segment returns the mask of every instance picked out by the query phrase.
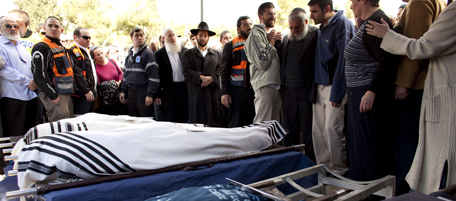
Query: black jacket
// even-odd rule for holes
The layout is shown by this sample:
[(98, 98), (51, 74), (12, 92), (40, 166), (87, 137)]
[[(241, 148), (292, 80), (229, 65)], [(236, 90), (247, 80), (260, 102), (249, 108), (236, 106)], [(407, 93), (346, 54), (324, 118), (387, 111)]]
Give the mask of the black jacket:
[[(173, 72), (171, 64), (165, 47), (162, 48), (155, 52), (159, 68), (159, 72), (160, 82), (157, 93), (156, 94), (156, 98), (161, 98), (162, 100), (162, 107), (165, 109), (171, 109), (172, 105), (172, 101), (173, 79)], [(181, 61), (182, 64), (183, 62), (183, 58), (184, 52), (188, 49), (184, 47), (182, 47), (181, 52), (178, 53)]]
[[(218, 127), (222, 126), (221, 111), (221, 97), (219, 87), (219, 74), (215, 69), (221, 65), (221, 56), (219, 52), (208, 47), (207, 57), (203, 57), (198, 48), (196, 47), (188, 50), (184, 53), (183, 60), (183, 72), (187, 83), (189, 107), (189, 119), (190, 123), (200, 123), (207, 124), (212, 127)], [(209, 86), (201, 88), (201, 84), (200, 75), (211, 76), (213, 81)], [(205, 115), (207, 119), (202, 118)], [(206, 114), (202, 114), (205, 110)]]
[[(32, 53), (32, 67), (34, 70), (33, 76), (35, 84), (37, 85), (39, 89), (43, 92), (52, 100), (56, 99), (60, 95), (55, 91), (55, 87), (53, 82), (55, 75), (53, 71), (53, 55), (50, 48), (45, 42), (40, 42), (33, 46)], [(60, 43), (60, 39), (56, 39), (44, 36), (48, 38), (53, 42), (62, 47), (64, 46)]]
[(121, 92), (127, 94), (129, 88), (137, 89), (142, 88), (147, 88), (146, 96), (153, 97), (157, 91), (160, 81), (158, 71), (158, 67), (155, 55), (151, 50), (147, 49), (147, 45), (143, 44), (139, 49), (139, 51), (135, 54), (133, 54), (133, 47), (129, 50), (129, 54), (125, 60), (125, 65), (124, 82), (122, 86)]
[[(308, 31), (306, 36), (304, 39), (304, 47), (303, 45), (304, 50), (300, 58), (299, 57), (302, 70), (302, 77), (304, 81), (302, 84), (307, 98), (309, 102), (314, 103), (316, 102), (316, 94), (315, 71), (315, 53), (317, 41), (318, 33), (318, 28), (312, 26), (308, 26)], [(286, 65), (287, 57), (287, 50), (289, 41), (288, 36), (285, 36), (282, 43), (282, 47), (280, 57), (281, 62), (281, 66), (280, 73), (282, 86), (281, 89), (284, 90), (286, 89), (285, 82), (286, 77), (285, 75), (287, 64)]]

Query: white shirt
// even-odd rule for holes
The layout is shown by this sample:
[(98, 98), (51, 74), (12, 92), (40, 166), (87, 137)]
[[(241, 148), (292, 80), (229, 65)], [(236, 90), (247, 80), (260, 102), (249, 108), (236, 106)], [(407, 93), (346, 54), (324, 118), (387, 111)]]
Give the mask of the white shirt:
[(205, 58), (206, 54), (207, 54), (208, 50), (209, 47), (208, 47), (203, 51), (201, 50), (199, 46), (197, 46), (198, 49), (201, 53), (204, 58)]
[(168, 55), (171, 65), (173, 73), (173, 81), (176, 82), (184, 82), (185, 80), (183, 73), (182, 66), (182, 64), (178, 53), (171, 53), (169, 52), (167, 47), (165, 46), (166, 51)]
[(38, 96), (31, 90), (28, 86), (33, 76), (31, 68), (31, 57), (30, 52), (21, 45), (19, 43), (15, 44), (2, 36), (0, 36), (0, 55), (3, 59), (5, 64), (4, 68), (0, 69), (0, 99), (5, 97), (24, 101), (28, 101)]

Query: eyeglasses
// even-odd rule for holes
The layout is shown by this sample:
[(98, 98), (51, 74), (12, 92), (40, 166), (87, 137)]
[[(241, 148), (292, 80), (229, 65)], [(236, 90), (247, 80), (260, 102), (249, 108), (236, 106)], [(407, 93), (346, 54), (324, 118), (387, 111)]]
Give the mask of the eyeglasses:
[(11, 30), (14, 26), (15, 29), (19, 29), (19, 26), (18, 25), (14, 25), (6, 24), (5, 26), (6, 28)]
[(290, 27), (290, 30), (296, 29), (294, 30), (298, 30), (302, 28), (303, 26), (302, 24), (301, 26), (295, 27), (291, 27), (290, 25), (289, 29)]
[(84, 39), (87, 40), (91, 39), (91, 37), (89, 36), (80, 36)]

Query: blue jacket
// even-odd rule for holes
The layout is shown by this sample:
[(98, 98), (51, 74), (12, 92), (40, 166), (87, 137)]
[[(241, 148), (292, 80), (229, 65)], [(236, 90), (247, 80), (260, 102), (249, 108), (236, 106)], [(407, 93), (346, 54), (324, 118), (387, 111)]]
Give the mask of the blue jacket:
[(133, 48), (129, 50), (129, 54), (125, 61), (125, 65), (124, 82), (122, 86), (121, 92), (127, 94), (129, 88), (136, 89), (143, 88), (147, 88), (146, 96), (150, 97), (154, 97), (154, 94), (157, 92), (160, 81), (158, 70), (158, 65), (156, 62), (156, 58), (155, 53), (148, 49), (146, 43), (142, 47), (140, 47), (137, 53), (133, 55)]
[(344, 69), (345, 64), (344, 55), (345, 47), (357, 31), (351, 21), (344, 15), (342, 10), (338, 10), (334, 16), (330, 19), (328, 24), (324, 27), (321, 23), (317, 44), (317, 47), (315, 59), (315, 83), (322, 85), (332, 85), (330, 101), (336, 103), (341, 103), (346, 91), (346, 85)]

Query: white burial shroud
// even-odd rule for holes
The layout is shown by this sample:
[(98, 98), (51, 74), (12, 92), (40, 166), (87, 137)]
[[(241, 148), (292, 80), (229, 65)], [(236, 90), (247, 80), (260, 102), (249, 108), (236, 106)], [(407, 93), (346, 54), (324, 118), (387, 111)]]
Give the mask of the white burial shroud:
[[(242, 154), (259, 151), (272, 146), (281, 140), (286, 135), (286, 131), (276, 120), (237, 128), (225, 128), (195, 127), (190, 124), (178, 124), (166, 122), (151, 122), (128, 127), (109, 130), (74, 131), (44, 136), (37, 139), (24, 146), (18, 157), (18, 184), (21, 189), (29, 188), (34, 184), (48, 184), (52, 182), (64, 182), (70, 179), (89, 179), (109, 175), (121, 174), (144, 170), (157, 169), (184, 163)], [(79, 116), (80, 123), (91, 124)], [(112, 126), (116, 127), (120, 122), (112, 122)], [(103, 121), (103, 115), (96, 121)]]

